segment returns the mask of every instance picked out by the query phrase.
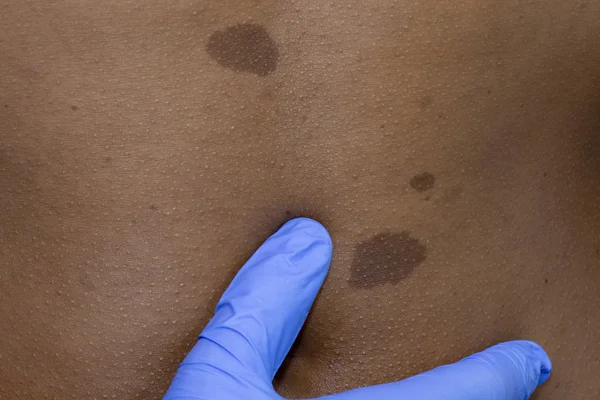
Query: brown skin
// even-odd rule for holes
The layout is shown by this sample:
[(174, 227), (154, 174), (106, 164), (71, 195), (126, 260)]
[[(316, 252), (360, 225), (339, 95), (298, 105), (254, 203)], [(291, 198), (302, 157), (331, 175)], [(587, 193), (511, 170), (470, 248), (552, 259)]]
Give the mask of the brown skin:
[(392, 2), (249, 1), (161, 2), (8, 0), (1, 6), (0, 27), (0, 378), (0, 399), (158, 399), (164, 393), (176, 368), (209, 317), (222, 290), (254, 249), (284, 221), (301, 214), (325, 223), (335, 241), (334, 263), (308, 323), (275, 382), (280, 394), (292, 397), (318, 396), (359, 386), (396, 380), (457, 359), (501, 341), (522, 338), (542, 343), (554, 361), (554, 375), (535, 398), (549, 400), (599, 398), (600, 267), (600, 3), (550, 1)]

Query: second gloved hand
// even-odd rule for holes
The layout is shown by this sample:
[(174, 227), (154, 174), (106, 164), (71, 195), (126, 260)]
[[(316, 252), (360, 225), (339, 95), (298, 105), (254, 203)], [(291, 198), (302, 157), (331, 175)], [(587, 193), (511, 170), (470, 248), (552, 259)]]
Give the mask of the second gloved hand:
[[(332, 245), (329, 235), (321, 225), (309, 219), (299, 218), (288, 222), (276, 233), (267, 240), (241, 269), (218, 303), (214, 317), (201, 334), (197, 343), (182, 363), (164, 400), (282, 400), (272, 387), (272, 380), (299, 332), (327, 273), (331, 259)], [(516, 341), (499, 344), (462, 360), (398, 382), (362, 388), (321, 398), (330, 400), (527, 400), (539, 384), (548, 379), (552, 364), (542, 348), (533, 342)]]

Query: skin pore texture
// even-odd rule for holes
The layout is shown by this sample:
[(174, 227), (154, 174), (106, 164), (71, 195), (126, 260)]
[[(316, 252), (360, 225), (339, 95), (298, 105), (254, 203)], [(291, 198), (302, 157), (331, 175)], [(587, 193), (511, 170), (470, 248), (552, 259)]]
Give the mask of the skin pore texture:
[(274, 382), (280, 394), (287, 397), (310, 397), (400, 379), (455, 360), (504, 340), (527, 339), (539, 342), (553, 359), (553, 376), (533, 397), (546, 400), (599, 398), (600, 354), (600, 202), (600, 3), (583, 1), (334, 1), (83, 1), (6, 0), (0, 9), (0, 399), (158, 399), (163, 395), (177, 367), (212, 314), (221, 292), (257, 246), (284, 222), (299, 215), (315, 218), (327, 227), (334, 241), (334, 259), (327, 279), (305, 327)]

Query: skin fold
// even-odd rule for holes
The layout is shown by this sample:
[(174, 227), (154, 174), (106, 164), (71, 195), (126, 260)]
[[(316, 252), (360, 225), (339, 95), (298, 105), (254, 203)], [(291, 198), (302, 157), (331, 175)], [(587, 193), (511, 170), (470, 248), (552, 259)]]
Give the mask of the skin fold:
[(582, 1), (351, 1), (76, 1), (7, 0), (0, 7), (0, 380), (0, 399), (159, 399), (165, 392), (176, 369), (211, 316), (222, 291), (254, 250), (284, 222), (299, 215), (316, 219), (325, 225), (333, 238), (333, 264), (310, 317), (273, 384), (285, 397), (311, 397), (401, 379), (458, 359), (502, 341), (522, 339), (538, 341), (550, 355), (554, 368), (552, 378), (534, 394), (535, 400), (590, 399), (599, 397), (600, 323), (598, 316), (600, 269), (600, 4)]

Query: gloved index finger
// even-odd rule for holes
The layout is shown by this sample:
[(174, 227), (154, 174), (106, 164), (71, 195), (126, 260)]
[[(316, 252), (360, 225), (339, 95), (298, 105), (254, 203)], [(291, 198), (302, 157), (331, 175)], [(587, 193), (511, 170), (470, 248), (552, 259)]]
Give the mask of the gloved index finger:
[[(331, 239), (324, 227), (315, 221), (305, 218), (297, 218), (286, 223), (264, 243), (240, 270), (218, 303), (215, 315), (201, 334), (197, 345), (185, 362), (202, 362), (211, 363), (220, 369), (231, 373), (252, 371), (270, 383), (303, 325), (315, 298), (325, 278), (330, 264), (332, 249)], [(219, 353), (218, 357), (213, 357), (214, 351)]]
[(377, 399), (385, 400), (406, 399), (433, 400), (527, 400), (538, 386), (548, 379), (552, 370), (552, 364), (546, 352), (536, 343), (525, 341), (514, 341), (499, 344), (464, 359), (454, 364), (442, 366), (419, 375), (397, 382), (357, 389), (342, 393), (321, 398), (321, 400), (354, 400)]

